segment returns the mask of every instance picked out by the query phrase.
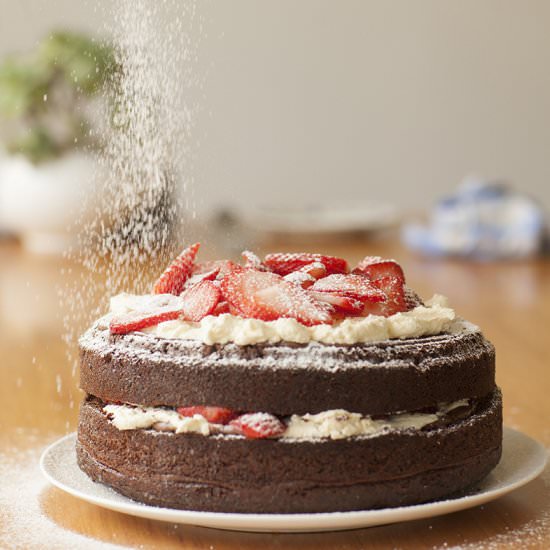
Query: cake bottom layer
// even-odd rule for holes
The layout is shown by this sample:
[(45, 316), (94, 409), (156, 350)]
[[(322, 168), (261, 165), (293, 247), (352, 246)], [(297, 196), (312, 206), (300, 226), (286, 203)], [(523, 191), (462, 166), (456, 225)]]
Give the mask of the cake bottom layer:
[(501, 456), (502, 424), (500, 391), (481, 401), (469, 417), (444, 427), (388, 433), (374, 437), (311, 441), (253, 440), (238, 436), (205, 436), (197, 434), (175, 434), (142, 429), (121, 431), (114, 427), (102, 411), (102, 403), (93, 397), (85, 400), (81, 408), (77, 445), (78, 464), (93, 480), (105, 483), (124, 495), (144, 503), (175, 508), (208, 511), (254, 513), (288, 513), (362, 510), (413, 504), (441, 498), (470, 488), (483, 479), (497, 464)]

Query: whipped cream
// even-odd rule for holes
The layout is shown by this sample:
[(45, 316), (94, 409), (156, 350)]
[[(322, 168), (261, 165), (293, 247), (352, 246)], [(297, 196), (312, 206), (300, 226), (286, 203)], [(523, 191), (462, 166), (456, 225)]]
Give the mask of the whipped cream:
[[(395, 314), (388, 317), (369, 315), (365, 317), (348, 317), (331, 325), (325, 324), (308, 327), (303, 325), (294, 319), (284, 318), (273, 321), (263, 321), (256, 319), (247, 319), (229, 314), (224, 314), (217, 316), (207, 316), (198, 323), (181, 320), (166, 321), (152, 327), (146, 328), (143, 332), (159, 337), (171, 339), (187, 339), (200, 341), (206, 344), (224, 344), (232, 342), (238, 345), (249, 345), (261, 343), (276, 343), (281, 341), (305, 344), (311, 342), (318, 342), (328, 344), (350, 344), (374, 342), (394, 338), (412, 338), (437, 334), (450, 330), (456, 318), (455, 311), (448, 306), (447, 298), (435, 294), (424, 306), (419, 306), (410, 311)], [(117, 315), (143, 310), (150, 297), (121, 294), (111, 298), (110, 314)], [(164, 305), (167, 299), (177, 305), (178, 297), (158, 298)]]
[(192, 417), (183, 417), (175, 410), (156, 407), (134, 407), (127, 405), (122, 405), (110, 404), (103, 407), (103, 411), (108, 414), (111, 421), (116, 428), (120, 430), (145, 429), (150, 428), (156, 425), (163, 428), (176, 433), (199, 433), (203, 435), (210, 435), (210, 423), (201, 415), (195, 415)]
[[(295, 440), (342, 439), (361, 436), (374, 436), (391, 431), (418, 430), (434, 422), (452, 410), (470, 404), (467, 398), (450, 403), (442, 403), (434, 414), (420, 413), (397, 413), (382, 419), (375, 420), (370, 417), (340, 409), (330, 410), (315, 414), (292, 415), (288, 421), (286, 431), (279, 437), (284, 440)], [(120, 430), (147, 429), (151, 428), (178, 433), (198, 433), (206, 436), (212, 434), (236, 434), (237, 430), (233, 426), (210, 423), (200, 414), (196, 414), (192, 417), (183, 417), (173, 409), (110, 404), (103, 407), (113, 425)]]
[(435, 414), (421, 413), (398, 413), (385, 418), (375, 420), (370, 417), (340, 409), (326, 411), (316, 414), (292, 415), (283, 437), (289, 439), (341, 439), (359, 436), (374, 436), (384, 432), (412, 429), (418, 430), (436, 421), (450, 411), (459, 407), (468, 405), (468, 400), (464, 399), (446, 404), (441, 404)]

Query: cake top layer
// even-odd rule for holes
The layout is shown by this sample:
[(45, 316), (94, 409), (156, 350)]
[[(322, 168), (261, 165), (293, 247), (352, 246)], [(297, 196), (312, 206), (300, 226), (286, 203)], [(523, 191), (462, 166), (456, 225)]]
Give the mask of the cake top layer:
[(454, 312), (439, 298), (424, 306), (415, 294), (406, 290), (403, 270), (395, 261), (367, 255), (352, 271), (344, 259), (320, 254), (304, 253), (270, 253), (262, 260), (250, 251), (242, 252), (242, 265), (226, 260), (199, 263), (195, 261), (199, 247), (198, 243), (185, 249), (167, 268), (153, 286), (152, 294), (143, 296), (120, 295), (111, 300), (111, 310), (108, 321), (111, 334), (125, 334), (135, 331), (145, 331), (159, 337), (197, 340), (207, 344), (221, 344), (232, 342), (242, 345), (283, 342), (306, 343), (313, 341), (329, 344), (348, 344), (372, 342), (393, 338), (419, 337), (448, 331), (455, 318)]
[(483, 397), (494, 389), (494, 349), (474, 325), (456, 319), (448, 333), (418, 338), (392, 339), (379, 342), (351, 345), (333, 345), (317, 343), (297, 344), (284, 342), (243, 346), (233, 343), (208, 345), (195, 340), (158, 338), (138, 331), (125, 335), (113, 335), (100, 321), (81, 337), (80, 387), (87, 393), (108, 401), (154, 406), (212, 405), (247, 411), (267, 411), (280, 415), (314, 413), (341, 408), (364, 414), (383, 414), (394, 411), (408, 411), (465, 398)]

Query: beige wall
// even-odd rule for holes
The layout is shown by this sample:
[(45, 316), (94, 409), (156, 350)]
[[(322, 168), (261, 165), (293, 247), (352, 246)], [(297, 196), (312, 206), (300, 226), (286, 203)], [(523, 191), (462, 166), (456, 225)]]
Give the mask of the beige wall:
[[(203, 110), (197, 119), (197, 135), (202, 141), (196, 164), (197, 198), (206, 206), (226, 200), (260, 202), (290, 197), (298, 203), (363, 198), (389, 199), (404, 207), (418, 207), (451, 189), (464, 176), (473, 172), (510, 179), (519, 187), (540, 197), (550, 210), (550, 2), (543, 0), (403, 0), (399, 1), (343, 0), (211, 0), (198, 2), (208, 35), (202, 39), (200, 70), (209, 73), (204, 86)], [(0, 53), (28, 46), (53, 25), (70, 25), (101, 30), (105, 13), (94, 0), (0, 1)]]

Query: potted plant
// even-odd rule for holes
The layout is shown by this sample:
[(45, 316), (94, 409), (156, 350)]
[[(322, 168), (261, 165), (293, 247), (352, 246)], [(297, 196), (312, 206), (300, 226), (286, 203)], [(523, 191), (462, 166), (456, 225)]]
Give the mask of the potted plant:
[(85, 221), (88, 212), (93, 211), (100, 181), (93, 151), (101, 147), (97, 112), (106, 88), (117, 70), (112, 48), (80, 34), (65, 32), (56, 32), (40, 43), (37, 49), (30, 55), (7, 58), (0, 66), (0, 203), (0, 229), (19, 235), (29, 249), (42, 252), (58, 251), (64, 249), (72, 238), (71, 228), (78, 217)]

